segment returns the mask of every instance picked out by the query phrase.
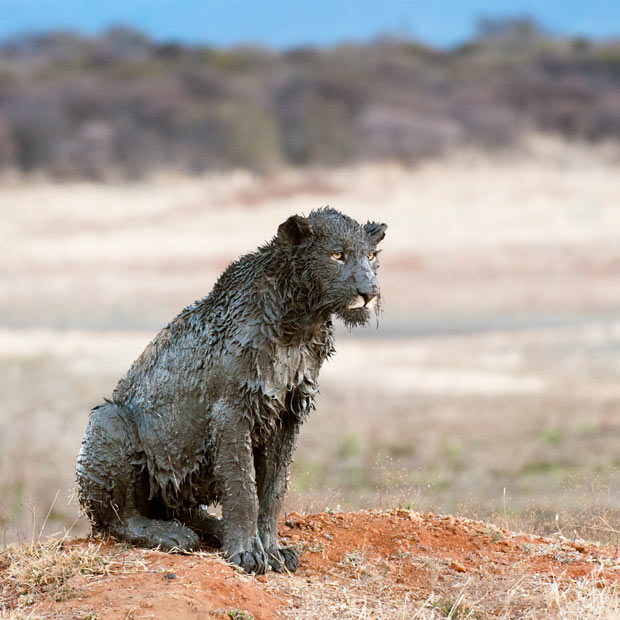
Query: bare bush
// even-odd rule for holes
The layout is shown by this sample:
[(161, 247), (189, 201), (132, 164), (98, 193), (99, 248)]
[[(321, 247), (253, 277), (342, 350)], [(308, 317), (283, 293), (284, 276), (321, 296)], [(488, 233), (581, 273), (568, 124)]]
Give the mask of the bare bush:
[(363, 45), (343, 45), (329, 49), (306, 48), (280, 53), (258, 48), (221, 49), (154, 43), (144, 34), (128, 28), (114, 28), (94, 38), (61, 32), (19, 37), (0, 45), (0, 169), (17, 167), (23, 171), (44, 171), (63, 178), (137, 178), (165, 168), (197, 173), (236, 166), (265, 171), (283, 163), (335, 165), (360, 160), (397, 159), (408, 162), (436, 156), (457, 145), (472, 145), (486, 149), (508, 148), (518, 144), (525, 132), (539, 130), (592, 141), (620, 140), (620, 43), (561, 40), (544, 35), (529, 19), (482, 20), (478, 36), (456, 50), (440, 51), (406, 40), (385, 39)]

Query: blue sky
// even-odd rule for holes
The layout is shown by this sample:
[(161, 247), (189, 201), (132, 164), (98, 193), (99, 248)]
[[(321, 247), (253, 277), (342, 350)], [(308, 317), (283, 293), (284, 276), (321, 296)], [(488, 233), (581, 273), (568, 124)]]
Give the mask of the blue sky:
[(131, 25), (145, 31), (158, 40), (169, 40), (227, 46), (243, 43), (257, 43), (278, 48), (285, 48), (308, 44), (329, 45), (343, 41), (364, 41), (383, 34), (392, 34), (409, 36), (437, 46), (455, 45), (469, 38), (475, 30), (476, 19), (481, 16), (500, 17), (530, 15), (553, 34), (602, 38), (620, 37), (620, 0), (504, 0), (442, 0), (420, 2), (399, 0), (314, 0), (308, 2), (284, 0), (0, 0), (0, 40), (17, 33), (67, 28), (87, 33), (96, 33), (113, 24)]

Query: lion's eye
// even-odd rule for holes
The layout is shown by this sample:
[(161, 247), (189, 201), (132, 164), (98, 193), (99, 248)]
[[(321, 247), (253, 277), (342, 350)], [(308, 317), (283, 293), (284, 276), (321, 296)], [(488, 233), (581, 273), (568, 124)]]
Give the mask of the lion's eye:
[(331, 253), (331, 258), (335, 260), (339, 261), (343, 260), (344, 255), (343, 252), (337, 251), (339, 252), (335, 252)]
[(376, 258), (376, 252), (371, 252), (367, 255), (369, 260), (370, 262)]

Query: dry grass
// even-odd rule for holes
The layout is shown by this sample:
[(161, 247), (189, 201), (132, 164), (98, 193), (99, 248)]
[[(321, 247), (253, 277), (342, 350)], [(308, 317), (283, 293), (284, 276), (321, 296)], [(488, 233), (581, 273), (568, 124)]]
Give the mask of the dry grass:
[[(27, 545), (11, 545), (2, 552), (0, 558), (7, 566), (3, 573), (3, 597), (17, 599), (19, 608), (32, 605), (44, 597), (59, 601), (79, 595), (84, 584), (94, 577), (99, 577), (109, 572), (110, 559), (100, 553), (100, 546), (92, 543), (84, 547), (66, 548), (61, 540), (51, 540), (44, 543), (40, 542)], [(82, 576), (81, 585), (76, 585), (71, 579), (77, 575)]]
[[(332, 617), (347, 620), (414, 620), (467, 620), (513, 620), (517, 617), (521, 620), (617, 620), (620, 616), (620, 587), (617, 582), (610, 583), (601, 579), (596, 570), (589, 576), (567, 586), (535, 576), (521, 577), (515, 576), (506, 580), (469, 576), (435, 583), (433, 593), (423, 602), (406, 592), (394, 588), (394, 583), (386, 577), (380, 566), (365, 563), (360, 566), (357, 582), (344, 584), (326, 577), (323, 582), (314, 579), (310, 589), (304, 581), (289, 577), (290, 585), (282, 587), (294, 605), (285, 612), (285, 617), (297, 620), (312, 620), (319, 617)], [(427, 565), (437, 574), (448, 567), (429, 557)]]
[(617, 620), (620, 616), (620, 586), (617, 581), (612, 583), (602, 580), (594, 573), (591, 578), (579, 581), (574, 587), (562, 591), (555, 583), (550, 586), (548, 594), (550, 603), (550, 608), (556, 610), (559, 620)]
[[(8, 610), (0, 608), (0, 620), (43, 620), (41, 616), (30, 613), (20, 610)], [(96, 620), (94, 617), (92, 620)]]

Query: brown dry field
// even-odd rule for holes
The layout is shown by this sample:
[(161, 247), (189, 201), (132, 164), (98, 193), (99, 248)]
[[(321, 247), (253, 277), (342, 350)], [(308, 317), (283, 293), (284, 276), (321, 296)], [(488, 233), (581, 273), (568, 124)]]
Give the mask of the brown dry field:
[(188, 303), (207, 294), (217, 276), (231, 260), (270, 238), (286, 216), (329, 204), (360, 220), (377, 219), (389, 223), (380, 272), (385, 312), (378, 328), (338, 333), (337, 354), (324, 368), (317, 410), (302, 431), (285, 510), (303, 513), (330, 510), (409, 508), (493, 520), (500, 526), (540, 534), (559, 534), (616, 544), (620, 512), (620, 287), (620, 158), (617, 152), (535, 138), (520, 152), (491, 157), (464, 152), (410, 169), (393, 163), (336, 170), (283, 170), (263, 178), (241, 171), (190, 178), (168, 175), (133, 184), (50, 183), (44, 179), (5, 178), (0, 185), (1, 244), (0, 289), (0, 545), (67, 531), (80, 536), (88, 531), (73, 494), (74, 464), (90, 408), (107, 395), (154, 334)]

